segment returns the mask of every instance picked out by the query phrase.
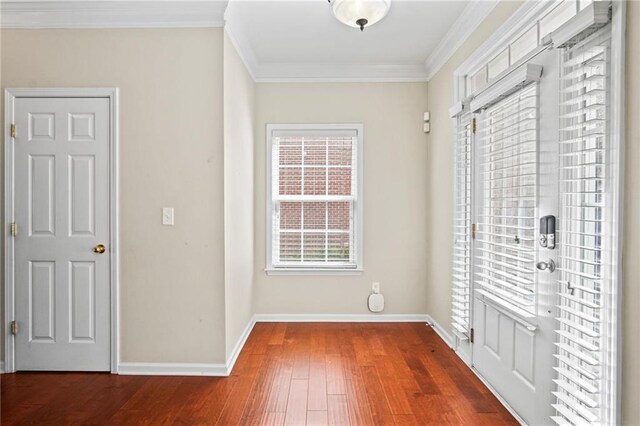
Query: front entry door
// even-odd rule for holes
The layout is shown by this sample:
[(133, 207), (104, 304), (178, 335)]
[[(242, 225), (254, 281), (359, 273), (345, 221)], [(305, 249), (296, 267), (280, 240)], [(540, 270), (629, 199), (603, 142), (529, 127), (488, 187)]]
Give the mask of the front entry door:
[(15, 341), (16, 370), (110, 371), (110, 313), (109, 182), (110, 100), (106, 98), (25, 98), (17, 97), (14, 106), (16, 133), (14, 144), (14, 214), (17, 231), (15, 237), (15, 318), (18, 326)]
[(474, 330), (473, 367), (488, 381), (528, 425), (550, 424), (554, 369), (554, 322), (558, 272), (539, 271), (536, 263), (550, 259), (557, 261), (557, 251), (539, 247), (539, 218), (548, 215), (558, 215), (558, 97), (559, 55), (555, 49), (538, 54), (530, 63), (543, 66), (542, 80), (524, 86), (508, 97), (500, 100), (477, 115), (477, 154), (475, 159), (477, 171), (476, 209), (477, 235), (474, 245), (474, 263), (473, 324)]

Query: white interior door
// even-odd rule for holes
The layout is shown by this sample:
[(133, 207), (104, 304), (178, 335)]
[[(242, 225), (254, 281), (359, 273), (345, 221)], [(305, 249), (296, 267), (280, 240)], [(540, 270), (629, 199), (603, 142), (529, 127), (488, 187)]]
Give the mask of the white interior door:
[(15, 98), (14, 118), (17, 130), (14, 145), (15, 222), (18, 226), (15, 241), (15, 317), (18, 327), (15, 343), (15, 370), (109, 371), (110, 367), (110, 324), (109, 173), (110, 110), (108, 98)]
[(473, 325), (474, 329), (473, 366), (500, 394), (526, 423), (533, 425), (550, 424), (554, 369), (554, 325), (557, 272), (539, 271), (536, 267), (537, 261), (556, 260), (557, 250), (539, 247), (539, 217), (558, 214), (558, 63), (558, 51), (546, 51), (536, 56), (532, 62), (543, 66), (543, 75), (540, 82), (531, 83), (508, 97), (497, 102), (478, 115), (478, 153), (475, 159), (477, 172), (476, 213), (477, 236), (474, 242), (474, 263)]

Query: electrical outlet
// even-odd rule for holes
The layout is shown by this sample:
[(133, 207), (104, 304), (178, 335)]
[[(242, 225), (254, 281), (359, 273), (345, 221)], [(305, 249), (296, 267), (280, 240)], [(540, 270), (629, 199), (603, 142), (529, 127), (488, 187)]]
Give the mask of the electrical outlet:
[(174, 225), (174, 209), (172, 208), (163, 208), (162, 211), (162, 224), (165, 225)]
[(373, 282), (372, 287), (372, 292), (378, 294), (376, 293), (380, 293), (380, 283), (378, 282)]

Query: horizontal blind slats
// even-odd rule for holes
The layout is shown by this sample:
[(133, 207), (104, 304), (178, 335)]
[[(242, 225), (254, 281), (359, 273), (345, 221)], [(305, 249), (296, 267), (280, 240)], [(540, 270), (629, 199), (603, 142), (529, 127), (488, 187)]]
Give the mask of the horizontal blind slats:
[(558, 336), (556, 358), (559, 362), (555, 396), (557, 417), (575, 425), (599, 423), (601, 418), (598, 403), (602, 389), (600, 365), (602, 342), (602, 306), (601, 299), (603, 256), (602, 244), (604, 219), (603, 214), (607, 201), (605, 190), (608, 123), (609, 32), (604, 30), (563, 53), (561, 62), (560, 139), (560, 189), (559, 205), (561, 216), (558, 229), (559, 256), (558, 281), (562, 289), (558, 295)]
[(452, 297), (452, 326), (457, 335), (467, 336), (469, 332), (470, 313), (471, 255), (471, 240), (470, 236), (471, 220), (471, 140), (472, 136), (471, 121), (471, 113), (464, 112), (456, 118), (456, 130), (454, 170), (454, 202), (453, 261), (454, 266), (452, 273), (453, 280)]

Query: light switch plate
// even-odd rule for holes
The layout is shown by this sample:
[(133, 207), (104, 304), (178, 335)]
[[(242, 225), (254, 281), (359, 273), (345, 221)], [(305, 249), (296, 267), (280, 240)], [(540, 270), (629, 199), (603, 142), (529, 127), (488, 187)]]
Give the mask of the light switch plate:
[(174, 209), (172, 208), (163, 208), (162, 211), (162, 224), (165, 225), (170, 225), (170, 226), (174, 225)]

